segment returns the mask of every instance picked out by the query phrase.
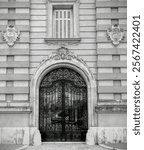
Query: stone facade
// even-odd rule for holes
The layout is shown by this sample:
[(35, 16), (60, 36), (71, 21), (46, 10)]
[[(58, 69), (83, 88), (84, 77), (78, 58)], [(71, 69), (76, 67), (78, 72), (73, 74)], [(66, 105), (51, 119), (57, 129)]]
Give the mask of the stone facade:
[[(126, 119), (127, 115), (126, 111), (127, 101), (127, 93), (126, 89), (127, 84), (126, 73), (127, 45), (126, 41), (127, 23), (127, 0), (41, 0), (0, 0), (0, 77), (0, 144), (12, 143), (13, 144), (29, 144), (33, 143), (34, 134), (37, 130), (39, 125), (38, 117), (39, 111), (38, 107), (39, 97), (39, 88), (40, 82), (45, 74), (56, 67), (69, 67), (80, 73), (86, 81), (88, 89), (88, 121), (89, 129), (87, 137), (87, 142), (91, 144), (93, 139), (94, 143), (113, 142), (127, 142), (127, 128)], [(61, 4), (73, 6), (74, 11), (74, 38), (62, 39), (57, 39), (52, 37), (52, 21), (53, 17), (50, 17), (53, 5), (59, 6)], [(60, 54), (57, 52), (62, 48), (70, 53), (68, 54), (64, 51)]]

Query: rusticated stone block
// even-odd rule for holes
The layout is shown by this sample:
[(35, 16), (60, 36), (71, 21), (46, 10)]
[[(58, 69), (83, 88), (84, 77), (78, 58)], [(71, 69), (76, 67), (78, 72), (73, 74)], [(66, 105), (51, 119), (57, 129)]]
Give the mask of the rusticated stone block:
[(28, 145), (29, 143), (29, 128), (26, 127), (24, 128), (7, 127), (3, 127), (5, 128), (0, 128), (0, 144), (19, 144)]

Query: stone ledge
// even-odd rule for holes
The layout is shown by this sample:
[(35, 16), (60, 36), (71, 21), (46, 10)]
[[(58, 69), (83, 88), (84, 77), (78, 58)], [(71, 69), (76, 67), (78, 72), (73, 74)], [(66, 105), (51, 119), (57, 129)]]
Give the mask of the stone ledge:
[(32, 112), (32, 108), (30, 107), (0, 107), (0, 114), (9, 113), (31, 113)]
[(79, 44), (81, 40), (81, 38), (45, 38), (45, 41), (50, 44), (59, 45), (68, 45)]
[(99, 105), (95, 106), (95, 112), (100, 113), (106, 113), (111, 112), (109, 113), (114, 112), (127, 112), (127, 105), (119, 104), (116, 104), (112, 105)]

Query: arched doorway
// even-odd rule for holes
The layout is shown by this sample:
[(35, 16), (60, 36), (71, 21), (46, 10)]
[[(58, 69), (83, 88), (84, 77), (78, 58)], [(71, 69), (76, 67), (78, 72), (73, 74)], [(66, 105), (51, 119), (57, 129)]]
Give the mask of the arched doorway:
[(87, 132), (92, 131), (93, 133), (93, 127), (97, 124), (96, 119), (95, 106), (97, 103), (97, 93), (96, 82), (95, 78), (85, 62), (83, 60), (72, 53), (67, 49), (62, 47), (63, 48), (58, 49), (57, 52), (49, 56), (49, 57), (42, 61), (33, 74), (31, 81), (30, 88), (30, 97), (32, 112), (30, 115), (31, 137), (32, 139), (35, 130), (39, 129), (39, 96), (40, 98), (39, 88), (42, 81), (46, 75), (48, 73), (58, 68), (67, 68), (71, 69), (79, 74), (85, 82), (87, 86), (87, 99), (88, 123), (88, 128)]
[(40, 84), (39, 91), (39, 129), (42, 137), (42, 141), (85, 141), (88, 128), (88, 117), (87, 90), (87, 86), (85, 81), (79, 73), (72, 69), (65, 67), (60, 67), (62, 68), (57, 68), (52, 70), (45, 75), (42, 80)]

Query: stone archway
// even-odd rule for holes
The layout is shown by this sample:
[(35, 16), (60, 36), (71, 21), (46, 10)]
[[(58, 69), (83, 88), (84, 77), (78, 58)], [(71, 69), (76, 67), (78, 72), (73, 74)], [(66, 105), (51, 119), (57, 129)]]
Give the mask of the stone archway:
[(72, 53), (68, 51), (69, 50), (63, 47), (62, 47), (55, 53), (54, 53), (49, 57), (43, 61), (41, 63), (35, 71), (31, 80), (30, 89), (30, 99), (31, 103), (32, 111), (30, 119), (30, 126), (38, 128), (39, 124), (38, 115), (39, 117), (39, 89), (40, 83), (45, 75), (50, 71), (56, 68), (65, 67), (73, 69), (81, 75), (85, 81), (87, 85), (87, 89), (88, 93), (87, 92), (88, 98), (88, 125), (89, 129), (92, 127), (94, 127), (94, 121), (95, 111), (94, 109), (97, 102), (97, 101), (96, 82), (94, 77), (84, 61), (76, 56)]

